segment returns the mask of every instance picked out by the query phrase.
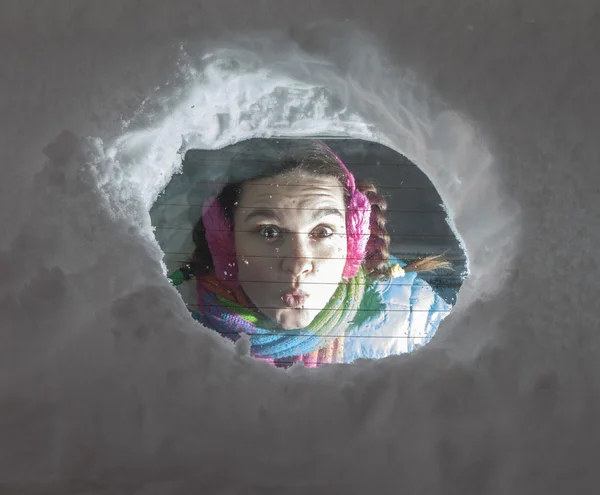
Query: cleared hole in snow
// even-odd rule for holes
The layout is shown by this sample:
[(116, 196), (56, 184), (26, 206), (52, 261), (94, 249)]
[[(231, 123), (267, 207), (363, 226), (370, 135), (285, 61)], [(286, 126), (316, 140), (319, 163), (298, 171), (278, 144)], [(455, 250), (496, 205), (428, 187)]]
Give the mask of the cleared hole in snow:
[[(132, 130), (117, 140), (107, 153), (119, 172), (126, 171), (126, 182), (134, 185), (139, 198), (147, 212), (175, 173), (180, 172), (184, 151), (191, 149), (215, 150), (237, 142), (256, 137), (319, 135), (356, 138), (383, 144), (405, 155), (425, 172), (439, 192), (447, 210), (450, 223), (468, 257), (469, 279), (461, 291), (454, 311), (463, 311), (473, 300), (490, 296), (503, 285), (518, 238), (518, 208), (509, 203), (495, 174), (492, 158), (475, 129), (464, 117), (446, 108), (440, 100), (428, 92), (411, 72), (391, 71), (381, 59), (369, 54), (368, 61), (345, 68), (345, 72), (326, 62), (309, 56), (294, 49), (269, 51), (262, 47), (262, 56), (243, 50), (221, 50), (197, 60), (181, 52), (181, 73), (143, 107), (129, 124)], [(150, 230), (149, 219), (145, 216), (144, 221)]]
[[(451, 265), (451, 269), (408, 275), (375, 284), (369, 292), (371, 305), (358, 310), (357, 326), (333, 331), (335, 335), (342, 333), (346, 336), (337, 342), (346, 363), (358, 357), (380, 357), (412, 351), (429, 341), (441, 319), (447, 315), (465, 276), (466, 257), (457, 240), (445, 219), (446, 215), (441, 199), (429, 180), (419, 168), (397, 152), (379, 144), (353, 139), (331, 139), (320, 139), (343, 160), (358, 180), (371, 179), (387, 205), (384, 216), (389, 237), (389, 253), (406, 264), (429, 255), (442, 255)], [(190, 310), (197, 313), (199, 302), (194, 279), (186, 283), (181, 277), (187, 271), (195, 248), (191, 234), (202, 213), (202, 206), (207, 198), (222, 190), (226, 182), (236, 182), (277, 165), (277, 156), (292, 146), (306, 146), (307, 139), (251, 139), (219, 150), (187, 150), (181, 174), (175, 175), (150, 212), (157, 239), (165, 254), (164, 260), (169, 273), (177, 275), (177, 287)], [(279, 274), (279, 263), (271, 261), (271, 270), (254, 268), (250, 290), (256, 289), (266, 305), (275, 306), (282, 298), (274, 294), (271, 300), (266, 296), (282, 285), (275, 282), (286, 274)], [(301, 278), (305, 289), (314, 288), (320, 277), (316, 272)], [(225, 337), (235, 339), (240, 329), (221, 325), (217, 327)], [(274, 258), (280, 255), (280, 247), (272, 249), (266, 244), (260, 254)], [(289, 192), (282, 183), (281, 198), (286, 198), (295, 191), (296, 183)], [(294, 225), (303, 216), (298, 213), (287, 221)], [(317, 260), (317, 268), (321, 273), (329, 265)], [(277, 365), (289, 366), (291, 357), (285, 357)], [(252, 257), (252, 265), (260, 265), (263, 257)], [(296, 333), (305, 334), (306, 330), (286, 333), (288, 340)], [(331, 342), (324, 337), (321, 347)], [(308, 364), (315, 360), (308, 357), (303, 361)], [(311, 296), (311, 307), (316, 304)]]

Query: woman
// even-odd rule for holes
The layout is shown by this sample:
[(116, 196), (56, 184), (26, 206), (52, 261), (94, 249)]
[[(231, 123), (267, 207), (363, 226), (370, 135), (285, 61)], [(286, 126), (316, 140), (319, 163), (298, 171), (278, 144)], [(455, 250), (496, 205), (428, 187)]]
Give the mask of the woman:
[(283, 368), (301, 360), (309, 368), (326, 363), (349, 362), (361, 357), (378, 358), (409, 351), (429, 340), (450, 308), (425, 282), (416, 277), (416, 272), (449, 267), (438, 257), (429, 257), (407, 265), (390, 257), (384, 212), (387, 205), (370, 181), (356, 181), (341, 160), (323, 142), (305, 141), (277, 150), (277, 157), (251, 179), (227, 184), (218, 195), (208, 200), (193, 233), (195, 250), (190, 262), (177, 273), (185, 279), (196, 278), (198, 307), (191, 310), (195, 319), (235, 341), (243, 332), (251, 338), (251, 355)]

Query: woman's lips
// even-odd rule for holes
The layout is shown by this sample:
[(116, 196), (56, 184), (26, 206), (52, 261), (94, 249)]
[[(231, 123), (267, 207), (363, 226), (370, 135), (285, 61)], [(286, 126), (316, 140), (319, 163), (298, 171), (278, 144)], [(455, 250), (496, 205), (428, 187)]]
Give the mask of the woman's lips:
[(295, 290), (286, 292), (282, 298), (285, 304), (290, 308), (296, 309), (303, 308), (306, 300), (310, 296), (302, 290)]

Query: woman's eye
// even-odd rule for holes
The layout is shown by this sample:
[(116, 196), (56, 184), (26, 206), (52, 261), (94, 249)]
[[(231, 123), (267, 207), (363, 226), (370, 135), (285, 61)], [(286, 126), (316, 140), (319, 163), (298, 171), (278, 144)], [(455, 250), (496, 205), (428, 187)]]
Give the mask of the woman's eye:
[(313, 237), (324, 238), (330, 237), (332, 236), (334, 232), (332, 228), (325, 226), (320, 226), (318, 227), (312, 231), (312, 235)]
[(276, 227), (272, 226), (264, 226), (260, 228), (259, 227), (258, 233), (263, 237), (268, 240), (271, 240), (276, 238), (282, 233)]

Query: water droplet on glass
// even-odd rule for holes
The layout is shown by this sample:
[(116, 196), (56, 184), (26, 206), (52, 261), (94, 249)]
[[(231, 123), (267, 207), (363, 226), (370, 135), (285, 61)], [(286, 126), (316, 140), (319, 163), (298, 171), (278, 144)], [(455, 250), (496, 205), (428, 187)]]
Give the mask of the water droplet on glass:
[(237, 206), (238, 204), (237, 200), (235, 203), (234, 201), (234, 205)]
[(276, 247), (278, 248), (275, 248), (275, 251), (278, 252), (280, 251), (280, 248)]
[(249, 264), (248, 260), (244, 260), (244, 262), (247, 266)]

